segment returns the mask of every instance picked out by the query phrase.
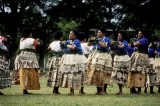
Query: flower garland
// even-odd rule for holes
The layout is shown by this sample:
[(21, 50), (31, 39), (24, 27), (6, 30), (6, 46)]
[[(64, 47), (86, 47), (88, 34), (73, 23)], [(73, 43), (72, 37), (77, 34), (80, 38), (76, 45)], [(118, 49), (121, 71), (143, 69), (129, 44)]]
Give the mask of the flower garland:
[(97, 41), (101, 41), (101, 39), (97, 37), (92, 37), (88, 39), (88, 42), (92, 44), (95, 44), (99, 42)]

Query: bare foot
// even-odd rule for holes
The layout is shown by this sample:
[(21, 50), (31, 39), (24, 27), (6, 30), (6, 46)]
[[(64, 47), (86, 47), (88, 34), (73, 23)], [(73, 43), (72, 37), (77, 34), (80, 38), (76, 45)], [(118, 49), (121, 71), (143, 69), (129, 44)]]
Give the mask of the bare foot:
[(105, 92), (103, 93), (107, 94), (109, 93)]
[(84, 92), (80, 91), (79, 94), (87, 94)]
[(60, 92), (56, 92), (53, 94), (62, 94)]
[(55, 94), (54, 90), (52, 93), (53, 94)]
[(105, 93), (106, 92), (102, 92), (98, 93), (98, 95), (104, 95)]
[(73, 94), (75, 93), (71, 92), (67, 95), (75, 95)]
[(123, 93), (121, 92), (119, 92), (115, 94), (119, 95), (123, 95)]
[(139, 91), (135, 94), (141, 94), (141, 92)]

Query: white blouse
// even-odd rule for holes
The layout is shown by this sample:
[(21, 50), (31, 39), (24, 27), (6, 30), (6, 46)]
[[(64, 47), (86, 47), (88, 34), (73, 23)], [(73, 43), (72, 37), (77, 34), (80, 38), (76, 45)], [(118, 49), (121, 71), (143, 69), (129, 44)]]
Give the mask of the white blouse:
[(62, 47), (61, 49), (60, 42), (62, 41), (54, 41), (50, 44), (49, 48), (50, 47), (52, 51), (61, 52), (62, 51)]
[(82, 43), (81, 45), (83, 54), (90, 54), (90, 53), (93, 48), (93, 46), (87, 46), (87, 43)]
[(26, 38), (28, 39), (23, 40), (23, 38), (21, 38), (20, 43), (20, 49), (35, 49), (34, 43), (35, 39), (31, 38)]

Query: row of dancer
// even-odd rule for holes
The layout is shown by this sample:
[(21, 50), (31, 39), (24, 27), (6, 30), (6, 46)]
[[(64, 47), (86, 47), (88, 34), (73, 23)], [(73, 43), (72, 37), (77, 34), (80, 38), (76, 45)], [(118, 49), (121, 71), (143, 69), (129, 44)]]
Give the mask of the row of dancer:
[[(47, 81), (47, 85), (54, 88), (53, 90), (53, 94), (59, 94), (58, 87), (70, 88), (70, 95), (74, 94), (74, 90), (77, 89), (81, 94), (85, 94), (83, 90), (84, 85), (95, 85), (97, 88), (97, 94), (106, 94), (107, 85), (111, 85), (118, 84), (119, 88), (119, 92), (116, 94), (120, 95), (123, 94), (122, 89), (123, 85), (131, 88), (131, 93), (140, 93), (141, 91), (141, 87), (145, 87), (147, 82), (146, 77), (147, 73), (149, 75), (150, 70), (149, 57), (147, 54), (148, 48), (148, 41), (144, 34), (143, 30), (139, 30), (138, 35), (138, 39), (135, 41), (133, 41), (133, 46), (136, 48), (131, 57), (128, 54), (132, 48), (129, 49), (128, 43), (125, 39), (126, 35), (124, 31), (120, 31), (118, 34), (118, 41), (112, 41), (106, 36), (106, 32), (105, 28), (98, 28), (97, 38), (90, 38), (86, 47), (86, 43), (81, 43), (79, 39), (80, 39), (84, 36), (84, 32), (79, 34), (76, 30), (71, 30), (69, 34), (69, 40), (63, 42), (63, 33), (59, 32), (55, 33), (54, 40), (50, 45), (48, 49), (50, 50), (50, 57), (47, 63), (47, 67), (50, 71), (48, 80)], [(23, 31), (23, 36), (20, 41), (20, 48), (21, 52), (17, 56), (15, 60), (15, 69), (19, 70), (20, 78), (20, 87), (22, 91), (23, 89), (23, 94), (31, 94), (26, 90), (36, 90), (40, 89), (40, 87), (37, 69), (39, 66), (35, 54), (35, 49), (37, 45), (41, 45), (38, 39), (36, 40), (32, 38), (32, 30), (29, 28), (25, 28)], [(111, 56), (110, 51), (115, 51), (115, 57)], [(83, 53), (88, 52), (92, 49), (91, 54), (90, 52), (89, 56)], [(139, 88), (138, 92), (134, 91), (137, 86)], [(158, 68), (158, 64), (156, 64), (155, 69)], [(93, 47), (87, 47), (91, 45)], [(1, 85), (3, 86), (3, 82)]]

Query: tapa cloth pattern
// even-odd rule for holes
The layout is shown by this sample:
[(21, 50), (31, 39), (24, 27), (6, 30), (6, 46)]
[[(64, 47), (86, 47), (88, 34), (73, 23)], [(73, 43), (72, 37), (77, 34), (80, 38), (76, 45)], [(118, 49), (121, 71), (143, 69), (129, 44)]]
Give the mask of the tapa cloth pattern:
[(61, 86), (62, 82), (62, 75), (64, 74), (59, 73), (59, 69), (60, 65), (59, 63), (61, 59), (61, 57), (53, 56), (52, 57), (48, 59), (46, 66), (46, 69), (47, 67), (49, 69), (49, 73), (47, 82), (47, 86), (52, 87), (57, 87)]
[(158, 79), (159, 76), (158, 73), (157, 74), (153, 68), (154, 63), (155, 59), (153, 58), (149, 58), (149, 62), (150, 64), (149, 68), (149, 72), (146, 77), (146, 87), (152, 86), (156, 86), (160, 85), (160, 83)]
[(102, 52), (103, 53), (95, 51), (94, 51), (89, 55), (88, 60), (88, 69), (86, 79), (86, 85), (94, 85), (98, 87), (102, 87), (105, 84), (110, 84), (110, 80), (112, 71), (112, 58), (110, 54)]
[(38, 72), (36, 68), (22, 68), (22, 66), (19, 70), (20, 80), (20, 89), (23, 90), (39, 90), (40, 89), (40, 85), (39, 81)]
[(131, 64), (131, 60), (129, 56), (127, 55), (116, 55), (114, 58), (113, 67), (113, 71), (111, 75), (111, 81), (110, 81), (112, 85), (115, 84), (119, 84), (126, 85), (127, 83), (129, 69)]
[(39, 65), (37, 60), (36, 55), (34, 52), (24, 51), (23, 51), (18, 55), (17, 56), (15, 60), (15, 69), (17, 69), (17, 70), (21, 68), (19, 67), (26, 68), (39, 68)]
[(6, 88), (11, 87), (11, 78), (9, 70), (9, 66), (8, 61), (4, 55), (0, 54), (0, 89), (2, 89)]
[(76, 54), (64, 54), (61, 59), (60, 64), (59, 73), (61, 73), (63, 78), (62, 79), (62, 83), (61, 87), (68, 88), (70, 88), (80, 90), (80, 88), (84, 85), (84, 81), (86, 73), (87, 67), (87, 59), (84, 55)]
[(153, 68), (155, 71), (155, 72), (160, 73), (160, 58), (157, 58), (156, 56), (154, 63)]
[(135, 72), (140, 72), (141, 74), (145, 74), (149, 72), (149, 65), (150, 67), (149, 60), (149, 56), (146, 54), (141, 53), (137, 52), (134, 52), (131, 57), (131, 66), (130, 71)]

